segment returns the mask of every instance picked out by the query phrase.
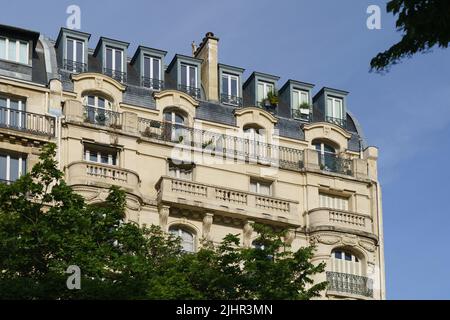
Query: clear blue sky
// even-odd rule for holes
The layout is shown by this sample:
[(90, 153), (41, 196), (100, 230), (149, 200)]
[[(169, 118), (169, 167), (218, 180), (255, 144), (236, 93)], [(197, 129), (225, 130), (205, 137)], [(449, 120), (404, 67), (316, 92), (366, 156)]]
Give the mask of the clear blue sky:
[[(198, 43), (207, 31), (213, 31), (220, 39), (220, 62), (246, 68), (246, 75), (255, 70), (281, 76), (280, 86), (289, 78), (316, 84), (316, 89), (327, 86), (350, 91), (348, 106), (362, 124), (368, 143), (380, 148), (379, 170), (383, 193), (387, 294), (389, 299), (450, 299), (450, 220), (449, 199), (450, 129), (450, 49), (446, 51), (438, 49), (429, 54), (417, 56), (395, 67), (386, 76), (368, 73), (370, 58), (400, 38), (394, 27), (394, 19), (385, 13), (385, 1), (347, 0), (239, 1), (235, 0), (219, 1), (212, 0), (116, 1), (31, 1), (15, 0), (1, 3), (0, 24), (10, 24), (35, 30), (55, 38), (61, 26), (65, 26), (67, 5), (78, 4), (82, 11), (82, 31), (93, 34), (89, 46), (94, 47), (100, 35), (130, 42), (130, 56), (139, 44), (162, 49), (168, 51), (167, 62), (177, 53), (190, 54), (190, 44), (194, 40)], [(371, 31), (366, 28), (366, 9), (371, 4), (379, 4), (382, 8), (382, 30)]]

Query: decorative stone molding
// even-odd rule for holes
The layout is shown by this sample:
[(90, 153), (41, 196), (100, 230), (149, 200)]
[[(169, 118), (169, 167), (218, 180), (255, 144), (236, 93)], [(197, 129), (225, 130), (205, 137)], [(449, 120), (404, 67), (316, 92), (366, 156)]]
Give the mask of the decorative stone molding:
[(168, 231), (168, 219), (170, 212), (170, 208), (171, 207), (162, 205), (158, 207), (159, 217), (159, 224), (162, 230), (164, 231)]
[(203, 238), (208, 241), (211, 241), (211, 228), (213, 221), (213, 219), (214, 215), (210, 213), (206, 213), (203, 219)]
[(246, 247), (250, 247), (251, 245), (251, 241), (252, 235), (254, 230), (252, 224), (255, 222), (251, 221), (246, 221), (248, 222), (244, 225), (243, 232), (243, 246)]
[(373, 244), (367, 241), (361, 240), (358, 243), (361, 247), (370, 252), (375, 252), (376, 248)]
[(295, 230), (291, 229), (287, 231), (285, 236), (284, 239), (285, 243), (288, 245), (292, 245), (292, 243), (295, 238)]

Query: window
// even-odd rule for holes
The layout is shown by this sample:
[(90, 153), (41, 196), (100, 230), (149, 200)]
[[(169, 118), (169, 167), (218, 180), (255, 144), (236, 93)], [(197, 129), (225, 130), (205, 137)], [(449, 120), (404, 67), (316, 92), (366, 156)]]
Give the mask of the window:
[(179, 237), (181, 240), (181, 244), (183, 251), (190, 253), (196, 252), (195, 251), (195, 243), (194, 238), (195, 240), (194, 234), (180, 227), (176, 226), (177, 227), (170, 227), (169, 232), (175, 236)]
[(65, 65), (66, 69), (72, 71), (76, 72), (80, 72), (84, 71), (83, 64), (85, 63), (84, 50), (84, 43), (83, 41), (71, 38), (67, 38), (66, 55), (66, 61)]
[(160, 84), (161, 76), (161, 60), (158, 58), (146, 55), (144, 57), (143, 86), (158, 90), (162, 89)]
[(334, 209), (339, 210), (343, 210), (348, 211), (349, 209), (349, 199), (348, 197), (344, 197), (327, 194), (321, 193), (319, 193), (319, 197), (320, 207)]
[(250, 182), (250, 191), (258, 194), (270, 196), (272, 192), (272, 183), (270, 182), (251, 179)]
[(357, 275), (361, 276), (363, 271), (360, 260), (357, 256), (347, 251), (338, 249), (332, 251), (330, 265), (331, 271), (336, 272), (350, 274)]
[(21, 176), (26, 173), (26, 157), (21, 155), (14, 155), (2, 152), (0, 152), (0, 182), (4, 183), (8, 183), (17, 180)]
[(197, 88), (197, 67), (195, 66), (185, 64), (181, 64), (181, 80), (180, 85), (193, 88)]
[(305, 103), (309, 104), (309, 94), (307, 91), (299, 90), (293, 90), (293, 109), (300, 109), (300, 106)]
[(273, 84), (261, 81), (258, 82), (257, 95), (257, 103), (260, 104), (265, 100), (269, 92), (274, 92), (274, 86)]
[(164, 135), (167, 140), (175, 142), (186, 142), (185, 140), (188, 136), (188, 130), (184, 127), (185, 123), (185, 119), (183, 115), (182, 115), (176, 111), (165, 111), (164, 114), (164, 121), (170, 125), (164, 125)]
[(90, 146), (85, 146), (85, 161), (86, 161), (103, 164), (112, 165), (117, 165), (117, 151), (113, 149), (105, 147), (97, 146), (92, 146), (88, 145)]
[(26, 127), (25, 111), (26, 107), (25, 101), (14, 99), (6, 98), (4, 97), (0, 97), (0, 126), (4, 126), (22, 129)]
[[(239, 95), (239, 77), (235, 75), (224, 73), (222, 75), (222, 94), (227, 96), (230, 97), (238, 97)], [(233, 101), (233, 98), (228, 100)], [(232, 102), (227, 102), (230, 103)]]
[(29, 63), (29, 42), (17, 40), (4, 37), (0, 37), (0, 59), (2, 59), (20, 63), (27, 64)]
[[(108, 100), (102, 97), (91, 95), (84, 97), (84, 102), (87, 113), (87, 120), (91, 123), (99, 124), (104, 125), (109, 121), (113, 120), (117, 120), (114, 113), (110, 112), (112, 108), (112, 103)], [(114, 119), (109, 119), (112, 117)]]
[(337, 157), (335, 149), (331, 146), (323, 142), (313, 142), (313, 144), (318, 152), (319, 158), (319, 164), (323, 170), (334, 171), (336, 170), (337, 162)]
[(264, 128), (261, 128), (254, 125), (246, 126), (243, 128), (244, 133), (244, 149), (247, 154), (251, 157), (264, 158), (267, 154), (267, 150), (265, 142), (266, 141), (265, 130)]
[(126, 76), (124, 71), (123, 60), (123, 50), (111, 47), (106, 47), (105, 60), (105, 68), (104, 73), (107, 75), (120, 82), (126, 82)]
[(327, 120), (330, 121), (335, 120), (339, 122), (338, 124), (340, 125), (339, 119), (340, 120), (342, 120), (344, 115), (343, 108), (343, 100), (339, 98), (332, 97), (328, 97), (327, 100), (327, 107), (326, 112)]
[(169, 161), (169, 176), (179, 179), (192, 180), (193, 176), (193, 165), (191, 164), (184, 164), (180, 163), (180, 164)]

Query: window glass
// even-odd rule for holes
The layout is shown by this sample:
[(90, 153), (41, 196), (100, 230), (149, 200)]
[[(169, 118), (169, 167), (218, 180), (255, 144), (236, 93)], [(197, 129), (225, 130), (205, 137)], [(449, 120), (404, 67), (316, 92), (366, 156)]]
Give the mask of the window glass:
[(120, 50), (115, 49), (115, 65), (114, 70), (118, 71), (122, 71), (122, 51)]
[(83, 48), (83, 42), (79, 41), (77, 41), (76, 44), (76, 61), (82, 63), (84, 59)]
[(12, 61), (17, 61), (16, 52), (16, 41), (14, 40), (9, 40), (8, 55), (8, 59)]
[(70, 39), (67, 39), (67, 60), (75, 60), (73, 48), (74, 48), (74, 40)]
[(3, 154), (0, 154), (0, 180), (7, 180), (7, 171), (6, 173), (7, 167), (7, 156)]
[(185, 86), (189, 85), (187, 83), (187, 70), (188, 70), (187, 66), (182, 64), (181, 67), (181, 84)]
[(181, 238), (181, 244), (183, 251), (188, 252), (194, 252), (194, 235), (191, 233), (183, 229), (177, 227), (173, 227), (171, 228), (170, 228), (169, 232), (175, 236)]
[(264, 91), (264, 84), (260, 83), (258, 83), (258, 90), (257, 94), (258, 102), (262, 102), (265, 98)]
[(195, 88), (196, 86), (196, 67), (190, 66), (189, 69), (189, 86)]
[(270, 184), (264, 183), (260, 183), (260, 192), (258, 193), (265, 195), (270, 195)]
[(335, 251), (334, 254), (336, 259), (342, 259), (342, 252), (340, 251)]
[(18, 179), (19, 175), (19, 159), (14, 157), (10, 157), (10, 179), (8, 180), (14, 181)]
[(345, 253), (345, 260), (348, 261), (352, 261), (352, 255), (348, 253)]
[(231, 82), (230, 95), (233, 96), (238, 96), (238, 81), (237, 77), (232, 76), (230, 82)]
[(100, 108), (104, 109), (105, 107), (105, 99), (100, 97), (98, 97), (98, 108)]
[(97, 152), (93, 151), (90, 151), (89, 154), (89, 160), (93, 162), (97, 162), (98, 160), (97, 156)]
[(159, 80), (161, 79), (160, 74), (160, 60), (156, 58), (153, 58), (153, 67), (152, 69), (153, 73), (152, 78), (155, 79)]
[(227, 95), (229, 94), (228, 77), (229, 76), (224, 75), (222, 78), (222, 93)]
[(109, 162), (109, 155), (105, 153), (101, 153), (101, 155), (100, 162), (104, 164), (108, 164)]
[(7, 102), (6, 98), (4, 98), (0, 97), (0, 107), (5, 108), (7, 107)]
[(6, 59), (6, 39), (0, 37), (0, 59)]
[(112, 61), (113, 52), (111, 48), (107, 48), (106, 51), (106, 68), (109, 69), (113, 69), (113, 59)]
[(144, 69), (144, 77), (151, 78), (150, 71), (150, 57), (146, 56), (144, 56), (144, 67), (143, 65)]
[(298, 91), (294, 91), (293, 94), (293, 108), (296, 109), (300, 106), (299, 92)]

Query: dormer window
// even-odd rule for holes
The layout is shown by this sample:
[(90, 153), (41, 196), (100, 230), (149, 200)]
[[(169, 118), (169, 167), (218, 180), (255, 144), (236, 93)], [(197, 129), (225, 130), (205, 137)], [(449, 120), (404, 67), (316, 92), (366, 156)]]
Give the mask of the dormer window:
[(126, 78), (124, 70), (123, 59), (123, 50), (116, 48), (107, 46), (105, 50), (105, 68), (104, 73), (107, 75), (120, 82), (126, 82)]
[(190, 65), (186, 64), (181, 64), (181, 76), (180, 85), (181, 85), (188, 88), (197, 88), (197, 67), (195, 66)]
[(310, 100), (308, 91), (294, 89), (292, 92), (292, 105), (293, 117), (296, 119), (304, 120), (308, 120), (309, 119), (310, 109), (309, 102)]
[(341, 98), (333, 97), (329, 96), (327, 99), (326, 112), (326, 121), (332, 123), (336, 124), (340, 126), (345, 126), (344, 112), (343, 107), (343, 101)]
[(142, 84), (145, 87), (150, 88), (156, 90), (162, 90), (161, 65), (161, 59), (159, 58), (147, 55), (144, 55), (143, 75)]
[(29, 43), (25, 41), (18, 40), (5, 37), (0, 37), (0, 59), (6, 60), (19, 63), (28, 64), (29, 62)]
[(241, 100), (239, 96), (239, 77), (235, 75), (226, 73), (222, 73), (222, 82), (221, 101), (226, 104), (237, 105), (239, 106), (243, 103), (239, 100)]
[(269, 92), (274, 92), (274, 84), (262, 81), (260, 81), (258, 82), (257, 91), (257, 103), (258, 105), (262, 105), (264, 101), (268, 96)]
[(66, 45), (66, 55), (64, 63), (64, 68), (69, 71), (78, 72), (78, 73), (86, 71), (86, 64), (84, 60), (85, 59), (84, 50), (84, 41), (73, 38), (67, 38)]

